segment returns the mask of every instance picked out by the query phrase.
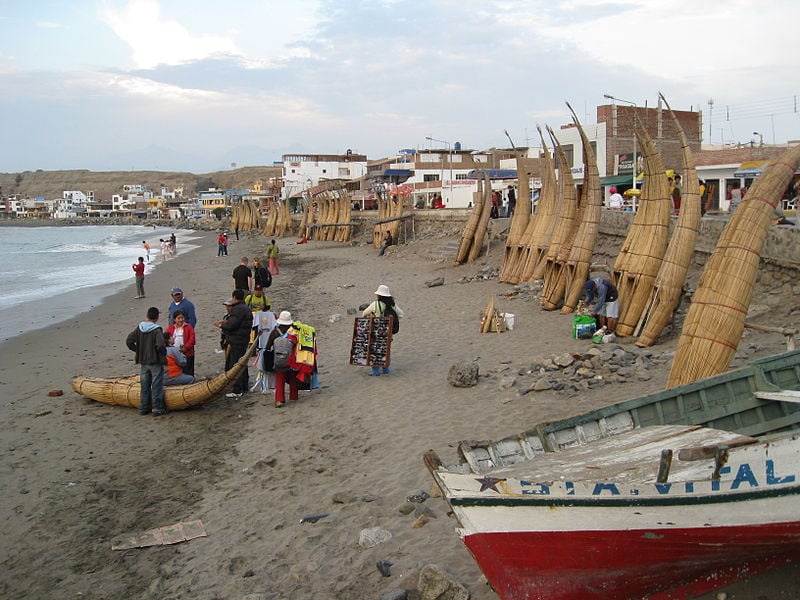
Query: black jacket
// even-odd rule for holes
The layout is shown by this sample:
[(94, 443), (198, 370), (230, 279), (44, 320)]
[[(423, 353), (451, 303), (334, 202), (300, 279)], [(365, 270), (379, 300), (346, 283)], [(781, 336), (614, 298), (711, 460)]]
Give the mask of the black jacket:
[(232, 307), (229, 317), (222, 322), (220, 327), (223, 332), (228, 343), (234, 346), (246, 346), (250, 340), (250, 334), (252, 330), (253, 314), (249, 307), (243, 302), (239, 302)]
[(144, 365), (155, 364), (166, 364), (166, 347), (162, 329), (148, 321), (142, 321), (128, 336), (126, 340), (126, 344), (129, 349), (135, 352), (135, 363)]

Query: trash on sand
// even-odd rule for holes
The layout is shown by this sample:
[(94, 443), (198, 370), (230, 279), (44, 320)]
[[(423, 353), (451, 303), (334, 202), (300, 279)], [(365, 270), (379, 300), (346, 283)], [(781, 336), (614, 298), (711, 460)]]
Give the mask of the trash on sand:
[(315, 523), (321, 519), (325, 517), (329, 516), (329, 513), (315, 513), (317, 514), (308, 515), (301, 518), (300, 523)]
[(183, 542), (200, 537), (206, 537), (207, 533), (201, 520), (186, 522), (180, 522), (176, 524), (150, 530), (136, 534), (127, 534), (115, 537), (111, 540), (112, 550), (122, 550), (161, 545), (169, 545)]

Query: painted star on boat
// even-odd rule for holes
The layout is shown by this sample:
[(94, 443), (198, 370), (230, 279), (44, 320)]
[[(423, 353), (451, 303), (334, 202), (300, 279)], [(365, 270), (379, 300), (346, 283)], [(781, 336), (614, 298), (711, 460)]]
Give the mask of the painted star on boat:
[(487, 489), (491, 489), (496, 492), (500, 493), (497, 487), (497, 483), (507, 480), (504, 478), (496, 478), (488, 476), (487, 477), (477, 478), (476, 479), (481, 485), (480, 492), (486, 491)]

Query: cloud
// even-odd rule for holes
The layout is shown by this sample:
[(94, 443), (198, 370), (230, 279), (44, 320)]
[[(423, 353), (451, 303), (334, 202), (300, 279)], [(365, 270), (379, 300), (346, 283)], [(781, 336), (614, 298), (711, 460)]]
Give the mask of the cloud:
[(132, 59), (138, 68), (152, 68), (161, 64), (174, 65), (221, 55), (240, 56), (241, 52), (232, 40), (216, 35), (193, 35), (186, 28), (176, 21), (163, 18), (157, 0), (130, 0), (123, 10), (106, 8), (103, 14), (105, 21), (118, 37), (130, 46), (133, 52)]

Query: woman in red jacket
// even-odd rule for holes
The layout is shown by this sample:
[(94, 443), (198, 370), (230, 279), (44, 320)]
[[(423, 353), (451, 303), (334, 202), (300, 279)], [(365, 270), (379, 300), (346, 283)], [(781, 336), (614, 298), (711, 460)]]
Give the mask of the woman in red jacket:
[(184, 374), (194, 375), (195, 350), (196, 338), (194, 329), (186, 320), (185, 314), (180, 310), (176, 310), (173, 316), (173, 323), (166, 328), (165, 332), (172, 334), (174, 340), (174, 344), (186, 357), (186, 364), (183, 368)]

